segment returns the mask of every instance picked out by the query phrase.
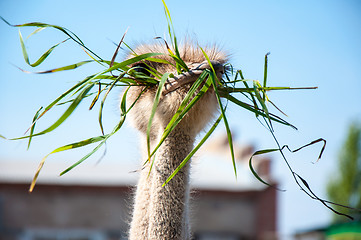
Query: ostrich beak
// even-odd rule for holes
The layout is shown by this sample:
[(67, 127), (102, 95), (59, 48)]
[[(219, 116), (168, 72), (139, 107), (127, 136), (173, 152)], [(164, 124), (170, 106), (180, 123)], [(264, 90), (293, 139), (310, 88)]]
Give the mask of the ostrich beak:
[[(202, 63), (195, 63), (190, 65), (189, 67), (190, 71), (177, 75), (175, 75), (174, 78), (169, 78), (165, 84), (164, 87), (162, 94), (165, 95), (179, 88), (184, 85), (195, 81), (201, 74), (204, 70), (208, 69), (209, 70), (213, 70), (207, 61), (203, 61)], [(218, 61), (212, 60), (211, 59), (211, 63), (218, 79), (222, 78), (222, 76), (224, 73), (224, 65)]]

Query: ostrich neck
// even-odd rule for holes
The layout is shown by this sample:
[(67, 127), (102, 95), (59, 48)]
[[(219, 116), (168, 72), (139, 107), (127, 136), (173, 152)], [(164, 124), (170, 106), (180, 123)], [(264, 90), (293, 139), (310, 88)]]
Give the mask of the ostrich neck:
[(189, 165), (184, 166), (174, 177), (174, 178), (163, 187), (161, 186), (179, 165), (193, 148), (193, 143), (194, 139), (187, 134), (183, 129), (176, 128), (167, 138), (157, 153), (152, 174), (150, 206), (149, 219), (149, 239), (189, 239), (188, 214), (189, 188)]
[(153, 167), (149, 175), (149, 167), (143, 169), (139, 181), (136, 194), (133, 216), (130, 232), (130, 239), (186, 239), (190, 239), (190, 232), (188, 223), (189, 179), (189, 163), (185, 166), (176, 174), (172, 180), (162, 187), (163, 184), (184, 159), (192, 149), (194, 140), (184, 129), (175, 128), (163, 143), (156, 153)]

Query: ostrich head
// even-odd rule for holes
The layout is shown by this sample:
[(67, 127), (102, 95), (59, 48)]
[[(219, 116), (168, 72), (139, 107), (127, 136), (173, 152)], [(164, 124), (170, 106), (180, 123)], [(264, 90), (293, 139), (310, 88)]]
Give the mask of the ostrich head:
[[(156, 136), (166, 127), (170, 120), (176, 112), (191, 86), (205, 69), (211, 69), (201, 49), (194, 44), (190, 43), (186, 43), (179, 47), (180, 56), (190, 70), (190, 72), (179, 75), (171, 83), (167, 81), (155, 115), (151, 131), (151, 138)], [(211, 87), (207, 92), (191, 109), (177, 126), (179, 128), (184, 128), (191, 137), (195, 137), (206, 125), (213, 117), (217, 111), (218, 105), (214, 91)], [(146, 133), (148, 121), (150, 116), (155, 94), (157, 89), (157, 85), (146, 90), (130, 112), (130, 116), (133, 126), (143, 133)], [(207, 55), (210, 59), (216, 73), (218, 79), (221, 79), (224, 72), (224, 65), (227, 60), (227, 55), (216, 47), (209, 47), (204, 49)], [(174, 61), (170, 56), (165, 44), (155, 44), (151, 45), (140, 45), (134, 51), (136, 55), (147, 53), (165, 53), (155, 57), (166, 60), (176, 65)], [(177, 74), (175, 67), (170, 64), (155, 62), (146, 62), (146, 64), (142, 63), (136, 63), (132, 65), (136, 70), (148, 74), (147, 65), (157, 70), (162, 74), (169, 73)], [(140, 86), (138, 87), (131, 87), (128, 94), (128, 102), (133, 102), (145, 88)], [(133, 53), (128, 57), (132, 57)]]

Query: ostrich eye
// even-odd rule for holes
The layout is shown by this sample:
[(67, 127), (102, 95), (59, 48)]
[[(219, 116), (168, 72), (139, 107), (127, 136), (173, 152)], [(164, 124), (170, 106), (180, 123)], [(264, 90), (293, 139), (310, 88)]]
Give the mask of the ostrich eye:
[(150, 69), (145, 63), (139, 63), (135, 65), (134, 64), (133, 68), (136, 72), (141, 73), (145, 74), (143, 75), (151, 76), (150, 72), (147, 70), (151, 70)]

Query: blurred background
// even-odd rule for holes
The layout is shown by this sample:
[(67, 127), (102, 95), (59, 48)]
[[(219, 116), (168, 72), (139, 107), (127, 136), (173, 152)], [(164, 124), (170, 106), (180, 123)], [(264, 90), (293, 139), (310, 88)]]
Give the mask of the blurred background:
[[(321, 160), (316, 162), (322, 144), (317, 144), (295, 154), (286, 154), (295, 171), (307, 180), (311, 188), (320, 198), (329, 199), (326, 188), (330, 182), (337, 182), (342, 171), (338, 161), (352, 125), (359, 129), (361, 118), (361, 83), (359, 75), (361, 64), (361, 3), (357, 1), (189, 1), (167, 1), (178, 39), (195, 38), (201, 46), (215, 44), (231, 55), (230, 61), (235, 68), (242, 70), (245, 78), (263, 80), (264, 54), (269, 52), (268, 85), (300, 87), (318, 86), (318, 90), (277, 91), (269, 93), (270, 99), (287, 114), (286, 120), (297, 126), (298, 131), (275, 124), (275, 133), (281, 145), (286, 144), (295, 149), (318, 138), (327, 139), (327, 145)], [(136, 182), (140, 161), (137, 133), (127, 125), (108, 141), (105, 155), (100, 162), (104, 149), (64, 176), (59, 177), (59, 173), (89, 152), (93, 147), (56, 154), (49, 157), (39, 177), (39, 185), (31, 195), (27, 194), (27, 188), (42, 158), (57, 147), (101, 134), (97, 121), (98, 110), (88, 111), (89, 101), (84, 103), (60, 128), (49, 134), (33, 139), (32, 146), (27, 151), (27, 141), (8, 141), (0, 139), (0, 230), (4, 236), (20, 236), (25, 239), (53, 239), (49, 236), (59, 235), (61, 239), (106, 239), (100, 229), (109, 228), (107, 235), (117, 239), (125, 234), (131, 202), (130, 189)], [(211, 220), (210, 212), (230, 208), (237, 219), (235, 224), (213, 221), (214, 226), (202, 226), (198, 221), (198, 239), (262, 239), (292, 239), (308, 233), (323, 233), (333, 221), (335, 215), (319, 202), (311, 199), (299, 189), (285, 163), (278, 154), (265, 155), (258, 169), (268, 179), (285, 191), (275, 191), (264, 186), (255, 179), (247, 167), (249, 156), (253, 151), (277, 147), (271, 135), (256, 119), (254, 115), (231, 105), (228, 110), (230, 123), (238, 149), (238, 180), (234, 176), (232, 164), (222, 144), (225, 131), (224, 126), (219, 126), (213, 137), (194, 160), (192, 186), (200, 191), (194, 204), (204, 203), (204, 209), (197, 207), (199, 215)], [(120, 39), (129, 26), (125, 42), (134, 48), (137, 44), (152, 42), (154, 37), (166, 37), (168, 29), (161, 1), (10, 1), (2, 0), (0, 4), (0, 15), (12, 24), (43, 22), (64, 27), (77, 34), (87, 46), (104, 59), (110, 60)], [(102, 68), (94, 63), (72, 71), (49, 74), (26, 74), (14, 66), (30, 71), (42, 71), (89, 59), (85, 52), (71, 40), (58, 47), (41, 66), (33, 69), (24, 62), (17, 29), (0, 21), (0, 112), (0, 134), (8, 138), (21, 137), (28, 128), (36, 111), (42, 106), (46, 106), (58, 96), (79, 81)], [(52, 46), (66, 38), (62, 33), (53, 29), (45, 29), (25, 41), (31, 63)], [(119, 119), (118, 103), (121, 89), (114, 91), (105, 104), (104, 131), (110, 132)], [(55, 121), (66, 109), (60, 107), (52, 111), (36, 125), (39, 132)], [(35, 28), (22, 28), (24, 40)], [(88, 205), (100, 210), (98, 215), (90, 215)], [(54, 225), (48, 227), (41, 221), (34, 220), (34, 215)], [(112, 207), (103, 210), (100, 206), (120, 206), (115, 214)], [(83, 217), (76, 223), (69, 220), (74, 215)], [(99, 228), (94, 228), (89, 219), (97, 219)], [(64, 234), (68, 228), (74, 228), (72, 236)], [(117, 60), (124, 58), (126, 51), (121, 51)], [(261, 219), (269, 219), (262, 230)], [(267, 216), (260, 214), (260, 209), (265, 213), (275, 213)], [(225, 210), (225, 220), (232, 213)], [(355, 193), (353, 203), (361, 197)], [(253, 201), (266, 206), (250, 205)], [(212, 154), (209, 150), (218, 149), (218, 153)], [(101, 192), (104, 199), (95, 199)], [(45, 209), (56, 212), (44, 214)], [(353, 169), (361, 169), (357, 163)], [(211, 229), (219, 229), (213, 235)], [(69, 203), (76, 202), (72, 208)]]

